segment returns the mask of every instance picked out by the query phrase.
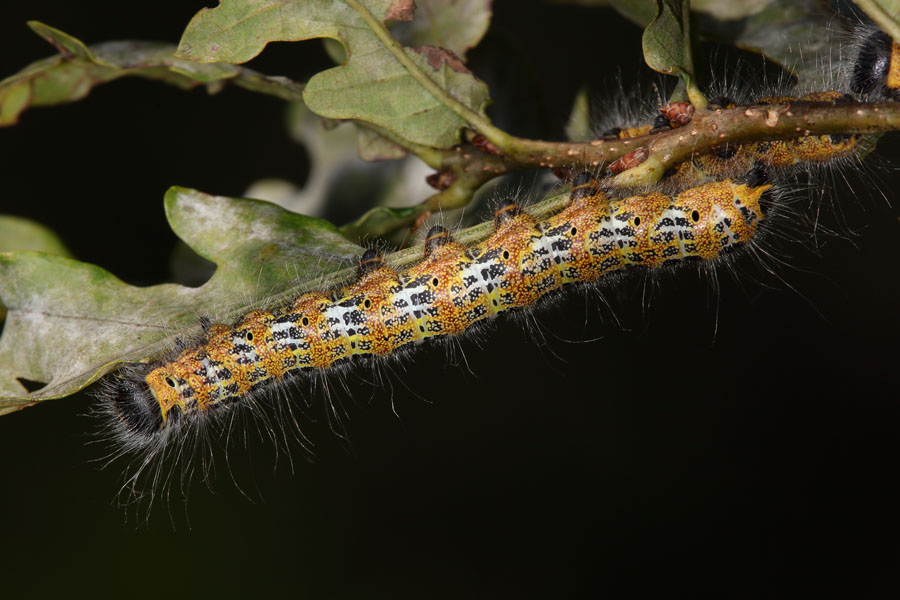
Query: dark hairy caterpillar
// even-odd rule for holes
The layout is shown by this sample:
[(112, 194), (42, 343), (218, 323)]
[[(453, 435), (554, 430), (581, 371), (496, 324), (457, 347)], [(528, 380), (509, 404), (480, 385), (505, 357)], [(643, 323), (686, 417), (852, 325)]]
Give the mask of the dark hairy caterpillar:
[(468, 248), (454, 241), (447, 230), (437, 225), (426, 235), (422, 262), (399, 273), (384, 264), (379, 253), (369, 250), (359, 259), (357, 280), (326, 293), (309, 292), (274, 310), (252, 310), (233, 325), (208, 325), (205, 339), (168, 360), (135, 368), (128, 378), (113, 380), (111, 407), (119, 422), (119, 436), (128, 448), (146, 448), (165, 441), (169, 433), (213, 412), (220, 411), (273, 384), (305, 373), (317, 373), (361, 359), (383, 357), (428, 339), (459, 334), (502, 312), (531, 306), (568, 284), (590, 284), (628, 268), (653, 268), (689, 260), (716, 261), (734, 249), (752, 243), (770, 208), (777, 203), (776, 190), (764, 166), (758, 165), (742, 177), (703, 184), (674, 195), (652, 192), (612, 201), (596, 179), (586, 172), (575, 178), (567, 207), (539, 222), (512, 201), (503, 204), (494, 212), (494, 233), (486, 241)]

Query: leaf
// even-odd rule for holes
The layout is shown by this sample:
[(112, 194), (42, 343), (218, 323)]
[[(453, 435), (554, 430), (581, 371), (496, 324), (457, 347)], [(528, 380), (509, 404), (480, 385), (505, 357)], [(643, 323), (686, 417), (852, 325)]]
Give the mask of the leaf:
[[(720, 20), (703, 13), (699, 26), (705, 38), (715, 41), (732, 44), (745, 49), (761, 53), (794, 74), (800, 82), (821, 86), (823, 69), (827, 69), (840, 62), (840, 57), (830, 58), (833, 50), (841, 47), (840, 33), (835, 26), (835, 16), (814, 0), (772, 0), (759, 10), (737, 21)], [(804, 49), (803, 54), (796, 51), (800, 46)]]
[(358, 130), (358, 155), (362, 160), (369, 161), (391, 160), (403, 158), (409, 153), (405, 148), (370, 130), (360, 127)]
[(733, 21), (746, 18), (760, 12), (773, 3), (773, 0), (692, 0), (691, 7), (692, 12), (699, 13), (704, 13), (715, 19), (722, 21)]
[(409, 46), (438, 46), (451, 51), (463, 61), (468, 50), (476, 46), (484, 36), (490, 26), (492, 0), (417, 0), (415, 18), (410, 22), (401, 22), (392, 27), (391, 31), (400, 43)]
[[(205, 316), (226, 322), (244, 311), (236, 302), (272, 301), (326, 273), (333, 273), (359, 256), (363, 249), (347, 241), (331, 223), (292, 213), (262, 201), (211, 196), (175, 186), (165, 194), (166, 215), (175, 233), (199, 254), (219, 265), (213, 277), (199, 289), (167, 284), (143, 288), (127, 285), (100, 267), (62, 257), (36, 252), (0, 253), (0, 298), (10, 309), (0, 342), (0, 411), (73, 394), (123, 362), (143, 361), (165, 349), (173, 335), (198, 330), (198, 317)], [(17, 378), (48, 384), (30, 395)]]
[(664, 74), (680, 76), (687, 90), (687, 95), (694, 107), (701, 108), (706, 105), (706, 101), (699, 89), (693, 67), (691, 42), (689, 26), (690, 19), (689, 8), (690, 4), (689, 0), (658, 0), (658, 14), (645, 29), (642, 39), (643, 52), (646, 63), (653, 69)]
[[(4, 252), (16, 250), (28, 250), (44, 252), (61, 256), (70, 256), (70, 252), (55, 233), (50, 229), (31, 220), (19, 217), (6, 215), (0, 215), (0, 252)], [(6, 308), (0, 301), (0, 324), (6, 318)]]
[(576, 3), (587, 5), (593, 4), (598, 5), (608, 5), (624, 17), (630, 20), (643, 28), (647, 26), (655, 17), (657, 13), (657, 5), (656, 0), (602, 0), (594, 2), (590, 0), (581, 0)]
[(348, 238), (359, 238), (364, 234), (371, 231), (378, 231), (384, 228), (384, 224), (389, 224), (389, 228), (395, 228), (395, 223), (400, 222), (409, 223), (419, 212), (417, 207), (397, 208), (393, 208), (382, 206), (377, 206), (368, 211), (355, 221), (344, 226), (340, 229)]
[[(218, 7), (199, 11), (189, 24), (179, 45), (177, 57), (204, 62), (216, 61), (242, 63), (258, 55), (267, 43), (274, 41), (297, 41), (323, 37), (337, 39), (345, 46), (348, 58), (344, 64), (312, 76), (304, 91), (303, 100), (309, 108), (322, 117), (358, 120), (384, 128), (402, 140), (438, 148), (449, 148), (459, 141), (459, 131), (467, 122), (444, 101), (427, 91), (416, 75), (422, 73), (457, 101), (486, 121), (484, 110), (489, 98), (486, 86), (471, 74), (452, 52), (431, 47), (398, 49), (399, 56), (411, 62), (417, 72), (403, 65), (363, 17), (346, 2), (311, 0), (222, 0)], [(408, 20), (412, 15), (408, 0), (366, 0), (362, 3), (380, 23), (391, 16)]]
[(582, 87), (577, 93), (573, 103), (569, 118), (565, 128), (567, 139), (573, 141), (583, 141), (590, 140), (594, 137), (594, 133), (591, 123), (590, 99), (589, 92), (587, 87)]
[(5, 252), (17, 250), (27, 250), (38, 251), (67, 257), (72, 255), (55, 233), (47, 227), (25, 218), (7, 215), (0, 215), (0, 252)]
[[(824, 9), (818, 0), (693, 0), (691, 10), (697, 17), (697, 33), (701, 39), (735, 46), (762, 54), (796, 75), (800, 80), (816, 84), (821, 83), (822, 62), (831, 49), (840, 45), (833, 12)], [(611, 3), (606, 0), (571, 0), (576, 3), (597, 6), (606, 4), (641, 27), (647, 26), (656, 14), (656, 0), (619, 0)], [(800, 54), (795, 51), (799, 47), (810, 50)]]
[[(773, 0), (692, 0), (690, 7), (692, 13), (702, 13), (721, 21), (729, 20), (735, 21), (757, 13), (773, 2)], [(568, 0), (572, 3), (597, 6), (608, 5), (624, 17), (642, 27), (646, 27), (656, 15), (657, 5), (656, 0)], [(567, 0), (556, 0), (563, 3)]]
[(85, 97), (93, 87), (126, 76), (137, 76), (157, 80), (186, 89), (205, 84), (209, 92), (216, 92), (227, 80), (252, 90), (294, 100), (298, 99), (301, 91), (296, 84), (282, 78), (270, 78), (250, 70), (224, 63), (202, 64), (174, 58), (175, 46), (166, 43), (134, 41), (114, 41), (88, 47), (72, 36), (39, 22), (31, 21), (28, 26), (59, 49), (62, 53), (33, 63), (14, 75), (0, 81), (0, 126), (15, 124), (23, 111), (33, 106), (50, 105), (75, 101)]

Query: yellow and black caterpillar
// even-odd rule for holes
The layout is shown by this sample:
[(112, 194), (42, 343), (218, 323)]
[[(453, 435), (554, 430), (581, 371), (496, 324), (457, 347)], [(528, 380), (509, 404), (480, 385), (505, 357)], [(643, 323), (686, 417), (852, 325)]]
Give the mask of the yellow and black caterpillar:
[(751, 243), (777, 198), (764, 166), (758, 165), (742, 177), (703, 184), (670, 196), (656, 191), (612, 201), (599, 182), (586, 172), (575, 178), (567, 207), (539, 222), (512, 201), (499, 206), (494, 215), (494, 233), (486, 241), (468, 248), (455, 241), (447, 230), (437, 225), (428, 232), (421, 262), (401, 272), (393, 271), (373, 249), (360, 257), (357, 280), (326, 293), (309, 292), (276, 309), (250, 311), (234, 325), (208, 325), (205, 339), (168, 360), (142, 368), (136, 377), (120, 380), (112, 405), (130, 445), (142, 446), (185, 421), (223, 408), (271, 384), (296, 375), (326, 370), (363, 357), (383, 357), (431, 338), (463, 333), (478, 323), (511, 309), (527, 308), (566, 285), (591, 283), (630, 267), (652, 268), (688, 260), (714, 261), (735, 248)]
[[(274, 309), (249, 311), (233, 325), (204, 323), (205, 335), (168, 358), (132, 367), (107, 380), (104, 396), (106, 409), (114, 415), (114, 434), (125, 449), (161, 450), (176, 431), (190, 431), (210, 415), (220, 414), (286, 382), (295, 382), (364, 360), (394, 356), (424, 341), (467, 333), (502, 312), (535, 306), (564, 287), (604, 282), (627, 270), (652, 269), (694, 261), (716, 264), (737, 248), (753, 246), (782, 203), (779, 175), (798, 164), (831, 162), (857, 152), (862, 136), (834, 134), (721, 147), (692, 157), (674, 168), (657, 188), (624, 198), (588, 172), (575, 176), (566, 208), (539, 221), (510, 200), (494, 212), (494, 233), (480, 244), (467, 247), (455, 241), (449, 231), (437, 225), (428, 232), (419, 263), (399, 272), (387, 266), (373, 249), (359, 259), (356, 280), (330, 290), (307, 292)], [(865, 99), (894, 99), (898, 85), (898, 46), (879, 33), (866, 40), (855, 64), (851, 90)], [(654, 124), (608, 132), (608, 136), (631, 137), (683, 124), (690, 111), (671, 111)], [(788, 101), (841, 102), (854, 99), (836, 90), (799, 96), (761, 98), (759, 103)], [(711, 110), (733, 106), (733, 101), (723, 97), (710, 103)]]

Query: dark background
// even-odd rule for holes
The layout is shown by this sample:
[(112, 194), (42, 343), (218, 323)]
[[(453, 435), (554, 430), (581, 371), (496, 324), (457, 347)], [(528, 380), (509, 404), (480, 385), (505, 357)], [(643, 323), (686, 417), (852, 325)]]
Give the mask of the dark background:
[[(598, 301), (575, 294), (536, 315), (548, 343), (535, 343), (524, 322), (506, 319), (487, 337), (461, 342), (470, 369), (449, 363), (439, 346), (421, 350), (393, 377), (391, 389), (350, 381), (349, 451), (323, 420), (322, 398), (313, 394), (303, 429), (317, 446), (311, 462), (295, 447), (293, 471), (282, 455), (274, 469), (271, 443), (254, 439), (229, 455), (246, 498), (234, 485), (219, 454), (214, 493), (195, 482), (186, 507), (175, 494), (157, 502), (147, 524), (113, 504), (122, 465), (102, 469), (86, 393), (0, 418), (0, 550), (4, 597), (212, 595), (220, 598), (277, 593), (320, 598), (640, 596), (660, 590), (670, 597), (787, 597), (828, 593), (897, 597), (900, 550), (900, 408), (897, 391), (900, 233), (896, 212), (866, 179), (851, 179), (821, 211), (821, 226), (844, 231), (842, 237), (820, 237), (817, 250), (793, 243), (778, 277), (752, 277), (752, 264), (740, 263), (740, 282), (722, 273), (718, 291), (698, 276), (667, 277), (645, 302), (640, 280), (624, 284), (611, 300), (620, 325)], [(162, 214), (162, 193), (173, 184), (234, 196), (259, 177), (277, 176), (304, 183), (306, 152), (287, 138), (281, 102), (231, 88), (214, 97), (135, 79), (107, 84), (79, 103), (26, 112), (18, 126), (0, 130), (0, 211), (31, 217), (57, 230), (79, 259), (101, 265), (133, 284), (171, 281), (169, 261), (175, 242)], [(640, 30), (609, 12), (509, 0), (496, 3), (493, 32), (470, 57), (472, 68), (492, 86), (494, 120), (517, 134), (559, 138), (573, 95), (585, 81), (600, 93), (619, 65), (626, 83), (636, 79)], [(0, 75), (10, 74), (52, 50), (24, 26), (25, 19), (40, 19), (89, 43), (124, 38), (175, 40), (202, 2), (46, 0), (5, 7), (0, 25)], [(329, 63), (318, 42), (271, 45), (253, 67), (303, 80)], [(888, 137), (879, 147), (880, 166), (868, 172), (891, 199), (900, 179), (889, 160), (897, 145)]]

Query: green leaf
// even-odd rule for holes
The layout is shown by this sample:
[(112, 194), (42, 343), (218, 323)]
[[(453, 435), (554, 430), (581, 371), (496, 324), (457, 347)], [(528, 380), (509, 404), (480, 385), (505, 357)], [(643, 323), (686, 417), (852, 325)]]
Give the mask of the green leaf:
[(624, 17), (630, 20), (643, 28), (647, 26), (655, 17), (657, 13), (657, 4), (656, 0), (578, 0), (573, 3), (585, 5), (594, 5), (596, 6), (607, 5), (615, 10)]
[(687, 95), (694, 107), (701, 108), (706, 106), (706, 101), (698, 87), (693, 67), (691, 42), (689, 25), (690, 21), (689, 0), (658, 0), (658, 14), (645, 29), (642, 40), (643, 52), (646, 63), (653, 69), (664, 74), (679, 76), (683, 81), (687, 91)]
[[(690, 7), (693, 13), (703, 13), (709, 16), (722, 21), (736, 21), (757, 13), (773, 2), (773, 0), (692, 0)], [(642, 27), (646, 27), (657, 14), (657, 0), (580, 0), (580, 4), (601, 6), (608, 5), (626, 18)], [(796, 4), (796, 0), (792, 0)]]
[[(699, 25), (704, 38), (717, 42), (733, 44), (744, 49), (759, 52), (798, 77), (799, 82), (821, 87), (823, 64), (828, 65), (832, 50), (841, 46), (840, 34), (835, 25), (835, 15), (812, 2), (797, 2), (793, 0), (771, 0), (757, 10), (749, 13), (738, 21), (718, 19), (714, 14), (703, 14)], [(797, 52), (797, 48), (804, 48), (803, 54)]]
[[(56, 234), (50, 229), (31, 220), (19, 217), (6, 215), (0, 215), (0, 252), (20, 250), (31, 250), (67, 257), (71, 254)], [(0, 324), (5, 319), (7, 311), (5, 306), (0, 301)]]
[[(773, 4), (774, 0), (692, 0), (691, 7), (692, 12), (705, 14), (720, 21), (734, 21), (746, 18), (760, 12), (770, 5)], [(795, 4), (800, 4), (795, 0), (790, 0)]]
[[(450, 50), (464, 62), (466, 52), (477, 45), (486, 33), (490, 25), (492, 0), (417, 0), (415, 16), (411, 22), (398, 22), (391, 27), (391, 32), (400, 43), (407, 46), (437, 46)], [(402, 158), (408, 154), (408, 150), (369, 129), (359, 127), (358, 152), (360, 158), (367, 161), (392, 160)], [(329, 40), (342, 49), (339, 43)], [(345, 57), (335, 62), (342, 63)]]
[[(321, 285), (318, 277), (340, 270), (358, 257), (363, 249), (347, 241), (331, 223), (289, 212), (263, 201), (211, 196), (175, 186), (165, 196), (166, 215), (175, 233), (202, 256), (219, 265), (213, 277), (199, 289), (167, 284), (143, 288), (127, 285), (102, 268), (62, 257), (32, 251), (0, 253), (0, 297), (10, 310), (0, 342), (0, 411), (73, 394), (122, 363), (146, 360), (168, 347), (173, 336), (199, 330), (198, 318), (203, 315), (225, 323), (246, 310), (234, 304), (273, 302), (291, 293)], [(48, 384), (29, 395), (19, 378)]]
[(202, 64), (174, 58), (175, 46), (157, 42), (123, 41), (108, 42), (88, 47), (76, 38), (39, 22), (31, 21), (28, 25), (63, 53), (33, 63), (14, 75), (0, 81), (0, 126), (15, 124), (23, 111), (33, 106), (50, 105), (75, 101), (85, 97), (93, 87), (126, 76), (137, 76), (157, 80), (186, 89), (205, 84), (209, 92), (216, 92), (226, 80), (252, 90), (296, 101), (302, 91), (297, 84), (281, 78), (270, 78), (247, 69), (224, 63)]
[[(258, 55), (267, 43), (274, 41), (295, 41), (326, 37), (338, 40), (346, 47), (347, 63), (312, 76), (304, 91), (303, 98), (307, 106), (320, 116), (338, 119), (352, 119), (376, 125), (392, 133), (398, 140), (438, 148), (448, 148), (459, 142), (459, 131), (467, 123), (456, 109), (426, 90), (418, 76), (422, 74), (479, 118), (486, 120), (484, 109), (489, 100), (487, 87), (471, 74), (452, 52), (431, 47), (391, 49), (359, 12), (345, 2), (312, 0), (222, 0), (217, 8), (201, 10), (190, 22), (179, 45), (177, 57), (204, 62), (215, 61), (242, 63)], [(407, 20), (412, 16), (410, 0), (367, 0), (362, 3), (379, 22), (390, 18)], [(403, 64), (392, 51), (412, 63), (416, 72)]]
[(565, 128), (567, 139), (573, 141), (585, 141), (590, 140), (594, 137), (594, 133), (591, 122), (590, 99), (589, 92), (587, 87), (582, 87), (576, 94), (567, 124)]
[(405, 148), (380, 135), (373, 131), (360, 127), (358, 131), (357, 141), (358, 155), (362, 160), (369, 161), (390, 160), (399, 159), (407, 156), (408, 152)]
[(427, 45), (438, 46), (449, 50), (465, 62), (466, 52), (477, 45), (488, 30), (492, 14), (491, 9), (492, 0), (416, 0), (415, 18), (410, 22), (402, 22), (392, 26), (391, 31), (400, 43), (409, 46), (420, 46)]
[(68, 250), (56, 234), (48, 228), (40, 224), (25, 218), (7, 215), (0, 215), (0, 252), (23, 250), (39, 251), (66, 257), (72, 256)]
[(357, 220), (341, 227), (341, 231), (349, 238), (358, 238), (372, 231), (380, 231), (385, 228), (395, 229), (397, 223), (410, 223), (420, 212), (418, 207), (396, 208), (377, 206), (368, 211)]
[[(816, 2), (791, 0), (692, 0), (691, 11), (697, 15), (698, 34), (702, 39), (735, 46), (762, 54), (792, 72), (802, 82), (820, 85), (823, 57), (829, 55), (831, 49), (840, 46), (834, 13), (825, 9)], [(619, 0), (608, 3), (610, 7), (639, 26), (645, 27), (656, 16), (656, 0)], [(580, 0), (581, 4), (604, 5), (608, 0)], [(805, 49), (803, 55), (796, 51), (799, 46)], [(673, 48), (677, 51), (678, 46), (673, 38)]]

